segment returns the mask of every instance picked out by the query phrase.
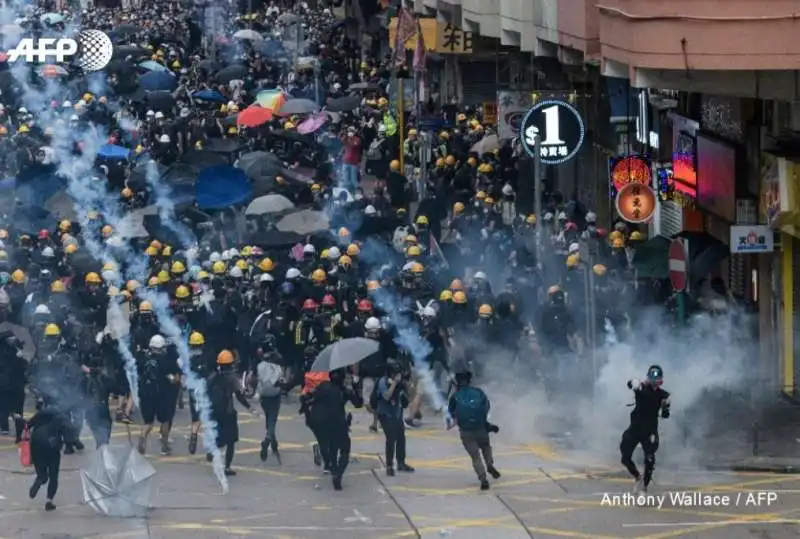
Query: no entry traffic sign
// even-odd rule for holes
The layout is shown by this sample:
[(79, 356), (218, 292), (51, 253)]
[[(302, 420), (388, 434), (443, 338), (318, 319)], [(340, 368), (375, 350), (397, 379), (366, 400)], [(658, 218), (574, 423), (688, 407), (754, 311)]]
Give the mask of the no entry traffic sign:
[(683, 239), (674, 239), (670, 244), (668, 253), (669, 275), (674, 290), (680, 292), (686, 290), (688, 269), (687, 258), (687, 247)]

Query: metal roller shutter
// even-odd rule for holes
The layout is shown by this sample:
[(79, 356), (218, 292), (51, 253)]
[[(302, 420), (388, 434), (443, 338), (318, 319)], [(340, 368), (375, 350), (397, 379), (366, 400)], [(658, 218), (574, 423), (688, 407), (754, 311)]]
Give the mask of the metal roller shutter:
[(497, 81), (497, 67), (495, 62), (475, 61), (467, 61), (459, 59), (459, 67), (461, 74), (463, 96), (462, 103), (465, 105), (479, 105), (486, 101), (496, 102), (497, 98), (497, 92), (499, 88)]
[(659, 225), (661, 235), (669, 238), (681, 232), (683, 228), (683, 212), (681, 206), (671, 201), (666, 201), (661, 204)]
[(797, 239), (793, 238), (792, 244), (793, 264), (793, 277), (795, 285), (792, 290), (793, 302), (793, 319), (795, 338), (795, 344), (793, 352), (794, 356), (794, 379), (793, 383), (794, 391), (794, 398), (800, 398), (800, 387), (797, 386), (800, 379), (800, 347), (797, 342), (797, 331), (800, 320), (800, 289), (797, 285), (800, 281), (800, 243)]

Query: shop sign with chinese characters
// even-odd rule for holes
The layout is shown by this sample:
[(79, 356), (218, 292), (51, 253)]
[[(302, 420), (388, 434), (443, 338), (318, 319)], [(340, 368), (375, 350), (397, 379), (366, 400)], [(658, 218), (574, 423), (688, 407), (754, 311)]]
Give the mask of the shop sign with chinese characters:
[(653, 189), (646, 185), (635, 183), (629, 183), (617, 192), (616, 201), (616, 208), (621, 218), (630, 223), (641, 223), (649, 221), (654, 215), (656, 208), (656, 195)]
[(531, 108), (523, 119), (520, 129), (522, 146), (531, 157), (536, 158), (536, 137), (540, 138), (539, 155), (543, 164), (557, 165), (565, 162), (574, 157), (582, 146), (585, 136), (585, 124), (578, 110), (566, 101), (554, 100), (546, 100), (538, 103)]
[(650, 186), (652, 181), (651, 161), (644, 156), (636, 155), (627, 156), (609, 159), (610, 194), (613, 199), (617, 194), (626, 184), (635, 183)]
[(774, 239), (773, 232), (768, 226), (762, 225), (736, 225), (730, 227), (730, 251), (734, 254), (761, 253), (766, 253), (773, 252), (774, 248)]

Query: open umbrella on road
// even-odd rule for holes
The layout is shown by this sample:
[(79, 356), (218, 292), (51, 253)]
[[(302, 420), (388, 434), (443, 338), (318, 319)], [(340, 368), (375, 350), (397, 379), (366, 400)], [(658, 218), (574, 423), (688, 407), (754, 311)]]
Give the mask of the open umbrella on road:
[(253, 41), (260, 41), (264, 40), (263, 36), (257, 32), (251, 29), (242, 29), (233, 34), (233, 38), (242, 40)]
[(270, 194), (254, 199), (248, 206), (244, 215), (259, 215), (280, 213), (294, 208), (296, 206), (288, 199), (282, 195), (274, 194)]
[(326, 109), (332, 112), (348, 112), (353, 110), (360, 106), (361, 100), (360, 96), (348, 96), (344, 97), (331, 99), (328, 101)]
[(319, 105), (313, 101), (306, 99), (291, 99), (293, 100), (286, 101), (280, 108), (278, 115), (283, 116), (299, 115), (312, 113), (319, 110)]
[(379, 349), (379, 344), (377, 340), (358, 337), (340, 340), (328, 346), (321, 351), (314, 362), (310, 370), (312, 372), (328, 372), (353, 365), (377, 353)]
[(143, 517), (149, 508), (152, 491), (152, 479), (156, 472), (152, 465), (130, 445), (115, 447), (105, 445), (93, 453), (89, 469), (80, 471), (84, 502), (99, 513), (109, 516), (124, 517)]
[(279, 221), (276, 226), (279, 231), (292, 232), (303, 235), (310, 234), (328, 229), (330, 225), (329, 220), (324, 212), (312, 210), (303, 210), (298, 212), (288, 215)]
[(241, 126), (250, 127), (257, 127), (266, 123), (272, 119), (273, 115), (272, 110), (258, 106), (250, 106), (238, 114), (237, 119), (237, 124)]

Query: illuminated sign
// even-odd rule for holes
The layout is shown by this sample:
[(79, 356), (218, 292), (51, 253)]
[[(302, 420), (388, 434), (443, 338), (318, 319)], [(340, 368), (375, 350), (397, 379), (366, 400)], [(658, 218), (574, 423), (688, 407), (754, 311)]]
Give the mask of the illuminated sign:
[(609, 163), (610, 191), (611, 198), (615, 197), (622, 188), (630, 183), (635, 183), (650, 186), (652, 181), (651, 161), (645, 157), (636, 155), (632, 155), (618, 158), (610, 158)]
[(622, 188), (618, 193), (616, 197), (616, 208), (621, 218), (628, 222), (635, 223), (641, 223), (649, 221), (655, 213), (657, 197), (653, 189), (648, 186), (637, 183), (629, 183)]
[(540, 157), (542, 163), (554, 165), (563, 163), (574, 157), (581, 147), (585, 137), (585, 126), (582, 118), (577, 109), (565, 101), (551, 100), (546, 100), (538, 103), (527, 112), (520, 127), (522, 145), (530, 156), (536, 158), (535, 147), (535, 138), (540, 136)]

